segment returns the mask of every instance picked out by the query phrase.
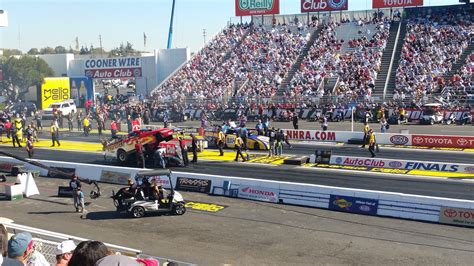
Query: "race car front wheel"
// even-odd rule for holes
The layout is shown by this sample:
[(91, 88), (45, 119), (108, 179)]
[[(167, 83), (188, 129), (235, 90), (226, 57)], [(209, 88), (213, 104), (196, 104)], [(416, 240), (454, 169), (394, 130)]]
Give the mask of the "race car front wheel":
[(125, 164), (127, 160), (127, 153), (123, 150), (121, 149), (117, 151), (117, 159), (121, 164)]

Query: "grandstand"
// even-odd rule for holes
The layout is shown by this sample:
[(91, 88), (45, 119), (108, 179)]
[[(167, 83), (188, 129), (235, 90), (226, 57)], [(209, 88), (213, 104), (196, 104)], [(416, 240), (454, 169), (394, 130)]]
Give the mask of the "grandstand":
[[(472, 57), (474, 30), (472, 18), (473, 9), (462, 6), (449, 6), (385, 10), (380, 12), (358, 11), (316, 14), (310, 17), (303, 14), (253, 17), (250, 24), (228, 26), (221, 32), (178, 71), (155, 89), (152, 94), (159, 103), (202, 105), (211, 102), (220, 102), (239, 105), (285, 103), (295, 105), (299, 103), (310, 105), (361, 103), (371, 104), (391, 101), (417, 104), (421, 104), (452, 95), (461, 100), (472, 91), (472, 68), (465, 66)], [(457, 81), (461, 75), (463, 82)]]

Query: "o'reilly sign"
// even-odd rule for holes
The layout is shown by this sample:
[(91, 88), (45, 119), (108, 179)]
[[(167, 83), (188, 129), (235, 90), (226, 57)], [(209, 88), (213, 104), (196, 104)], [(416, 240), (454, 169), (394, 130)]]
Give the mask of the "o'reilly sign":
[(236, 16), (243, 16), (260, 15), (275, 14), (279, 14), (279, 0), (235, 0)]

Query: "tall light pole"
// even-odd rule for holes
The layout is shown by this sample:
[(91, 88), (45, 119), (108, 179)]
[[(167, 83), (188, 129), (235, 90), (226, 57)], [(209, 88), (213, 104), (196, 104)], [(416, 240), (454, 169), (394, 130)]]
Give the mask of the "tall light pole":
[(204, 45), (206, 44), (206, 29), (203, 29), (203, 33)]
[(174, 13), (175, 5), (175, 0), (173, 0), (172, 7), (170, 23), (169, 33), (168, 38), (167, 49), (170, 49), (171, 47), (172, 40), (173, 26)]

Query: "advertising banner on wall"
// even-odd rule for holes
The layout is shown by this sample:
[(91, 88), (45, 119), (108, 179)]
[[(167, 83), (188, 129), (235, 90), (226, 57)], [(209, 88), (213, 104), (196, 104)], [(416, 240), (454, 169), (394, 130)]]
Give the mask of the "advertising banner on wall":
[(329, 204), (329, 209), (346, 212), (363, 214), (372, 215), (376, 215), (378, 207), (378, 200), (363, 198), (335, 195), (330, 195)]
[(350, 0), (301, 0), (301, 12), (303, 13), (312, 12), (337, 11), (344, 10), (348, 10), (348, 1)]
[(387, 8), (402, 7), (419, 6), (423, 6), (423, 0), (373, 0), (372, 8)]
[(474, 148), (474, 137), (468, 136), (454, 136), (432, 135), (412, 135), (412, 141), (413, 145), (418, 146), (436, 147), (453, 148)]
[(212, 180), (204, 179), (199, 179), (183, 177), (177, 177), (176, 188), (178, 190), (190, 191), (197, 192), (208, 193), (212, 190), (211, 189)]
[(134, 78), (142, 76), (142, 72), (141, 57), (121, 57), (119, 58), (108, 58), (86, 59), (84, 62), (85, 76), (90, 78), (97, 79), (124, 78)]
[(235, 4), (236, 16), (243, 16), (262, 15), (275, 14), (279, 14), (279, 0), (235, 0)]
[(472, 209), (467, 209), (448, 207), (443, 207), (440, 209), (439, 222), (443, 223), (463, 226), (474, 227), (474, 210)]
[(52, 103), (64, 101), (70, 99), (70, 83), (68, 77), (63, 77), (59, 78), (44, 78), (44, 82), (41, 86), (41, 108), (43, 109), (48, 107)]
[(270, 202), (277, 203), (279, 198), (279, 190), (277, 189), (266, 188), (253, 186), (241, 186), (239, 189), (238, 193), (238, 197), (240, 198), (244, 198), (253, 200)]
[(91, 78), (87, 77), (70, 77), (70, 81), (71, 97), (73, 99), (81, 100), (82, 99), (86, 101), (87, 100), (94, 100), (94, 90), (93, 81)]

